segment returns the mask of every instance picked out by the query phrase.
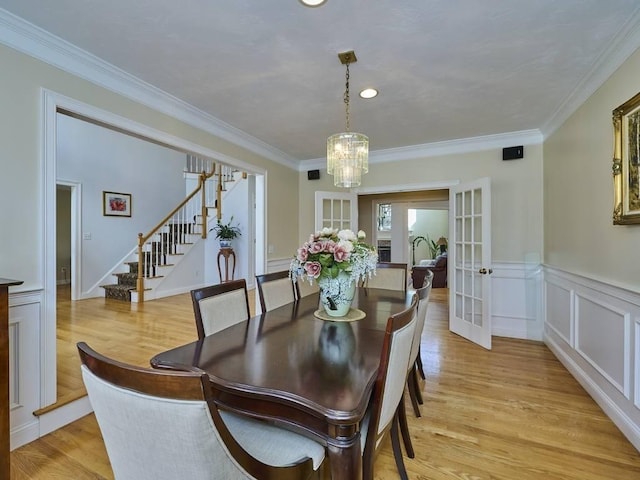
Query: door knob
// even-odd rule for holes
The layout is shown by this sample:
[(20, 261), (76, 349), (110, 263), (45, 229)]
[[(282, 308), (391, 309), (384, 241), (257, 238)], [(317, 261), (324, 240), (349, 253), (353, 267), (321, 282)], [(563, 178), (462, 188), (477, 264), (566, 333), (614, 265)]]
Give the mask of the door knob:
[(492, 274), (492, 269), (487, 269), (483, 267), (484, 268), (479, 269), (479, 273), (484, 275), (485, 274)]

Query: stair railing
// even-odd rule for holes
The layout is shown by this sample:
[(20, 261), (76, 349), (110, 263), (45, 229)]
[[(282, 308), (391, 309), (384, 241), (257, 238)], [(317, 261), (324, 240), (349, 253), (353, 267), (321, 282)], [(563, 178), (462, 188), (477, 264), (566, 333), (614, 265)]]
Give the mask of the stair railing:
[[(139, 303), (144, 302), (145, 279), (157, 276), (159, 265), (167, 265), (167, 255), (178, 253), (177, 244), (185, 242), (186, 236), (192, 234), (198, 234), (205, 240), (208, 230), (207, 223), (208, 207), (216, 206), (219, 219), (221, 208), (221, 199), (220, 192), (223, 188), (220, 184), (223, 178), (223, 165), (219, 165), (217, 172), (215, 164), (210, 173), (203, 172), (199, 174), (197, 187), (175, 208), (152, 229), (146, 234), (138, 233), (138, 266), (136, 288)], [(217, 198), (212, 206), (213, 196), (210, 192), (216, 192)], [(213, 188), (206, 188), (209, 184)], [(206, 183), (211, 178), (212, 182)], [(155, 236), (156, 240), (150, 240)], [(200, 226), (201, 231), (197, 231)]]

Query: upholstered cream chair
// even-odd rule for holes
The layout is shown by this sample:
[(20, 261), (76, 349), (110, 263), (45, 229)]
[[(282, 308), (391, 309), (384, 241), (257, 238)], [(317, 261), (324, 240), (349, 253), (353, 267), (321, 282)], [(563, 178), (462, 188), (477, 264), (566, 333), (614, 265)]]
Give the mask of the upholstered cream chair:
[(361, 442), (363, 454), (363, 480), (373, 480), (375, 453), (385, 435), (390, 434), (392, 447), (397, 468), (401, 479), (406, 480), (407, 476), (399, 440), (399, 410), (404, 404), (404, 392), (411, 348), (417, 324), (417, 296), (414, 294), (410, 308), (390, 317), (387, 323), (378, 372), (371, 398), (370, 407), (361, 427)]
[(298, 278), (296, 282), (296, 295), (298, 299), (314, 294), (319, 292), (319, 287), (317, 281), (314, 281), (312, 285), (308, 280), (303, 280), (302, 278)]
[(289, 276), (289, 271), (280, 271), (256, 276), (256, 278), (262, 312), (270, 311), (286, 304), (296, 301), (295, 285)]
[[(420, 345), (426, 319), (429, 298), (432, 287), (433, 273), (428, 271), (424, 279), (424, 286), (415, 291), (415, 295), (418, 299), (417, 319), (417, 323), (411, 346), (409, 360), (407, 376), (407, 387), (414, 412), (416, 417), (422, 416), (418, 405), (423, 403), (418, 376), (418, 365), (421, 364), (420, 353)], [(399, 410), (399, 416), (400, 426), (406, 450), (409, 457), (414, 458), (414, 451), (409, 433), (405, 407), (404, 403)]]
[(375, 274), (365, 280), (365, 286), (369, 288), (376, 288), (393, 290), (406, 291), (407, 285), (407, 264), (401, 263), (379, 262), (378, 261)]
[(198, 337), (200, 339), (250, 318), (250, 313), (245, 279), (243, 279), (228, 282), (192, 290), (191, 295)]
[(201, 480), (221, 479), (297, 480), (320, 477), (321, 468), (325, 455), (325, 448), (316, 442), (298, 434), (261, 422), (220, 410), (214, 402), (211, 384), (206, 373), (145, 369), (124, 364), (100, 355), (83, 342), (78, 347), (82, 363), (82, 376), (104, 440), (111, 465), (116, 480), (173, 480), (178, 479)]

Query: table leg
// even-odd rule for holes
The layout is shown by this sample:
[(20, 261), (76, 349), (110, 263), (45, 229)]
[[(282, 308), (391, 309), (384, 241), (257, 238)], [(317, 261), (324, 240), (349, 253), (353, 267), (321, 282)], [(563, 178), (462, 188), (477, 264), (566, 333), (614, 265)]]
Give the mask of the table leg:
[(331, 480), (354, 480), (362, 478), (362, 458), (360, 440), (360, 435), (358, 432), (354, 438), (347, 442), (333, 443), (330, 441), (327, 449), (330, 462), (331, 476)]

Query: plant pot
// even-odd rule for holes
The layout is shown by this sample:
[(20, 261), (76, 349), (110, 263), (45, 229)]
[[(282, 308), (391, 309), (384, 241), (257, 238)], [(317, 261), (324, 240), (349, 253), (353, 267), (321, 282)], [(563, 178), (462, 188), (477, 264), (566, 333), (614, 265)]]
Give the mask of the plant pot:
[(356, 282), (351, 279), (348, 273), (340, 272), (336, 278), (328, 278), (324, 277), (317, 280), (320, 290), (320, 299), (327, 315), (334, 317), (340, 317), (344, 316), (348, 313), (355, 294), (356, 286)]
[(232, 241), (228, 239), (220, 239), (219, 242), (220, 248), (231, 248), (232, 244)]

